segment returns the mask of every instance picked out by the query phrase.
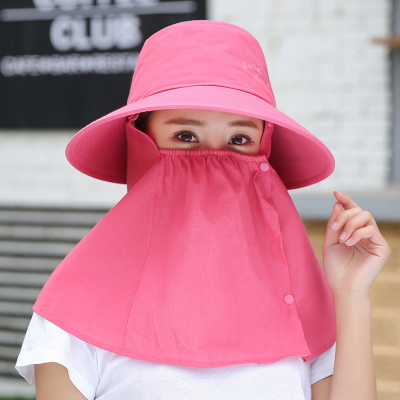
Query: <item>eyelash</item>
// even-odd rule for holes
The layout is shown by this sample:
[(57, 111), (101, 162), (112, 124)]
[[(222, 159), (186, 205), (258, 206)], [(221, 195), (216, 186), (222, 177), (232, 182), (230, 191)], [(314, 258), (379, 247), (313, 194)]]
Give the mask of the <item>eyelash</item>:
[[(175, 138), (185, 143), (192, 143), (192, 141), (184, 141), (180, 139), (179, 138), (180, 135), (185, 134), (189, 134), (196, 138), (197, 140), (197, 137), (191, 132), (186, 130), (184, 131), (179, 132), (171, 137), (168, 137), (172, 139)], [(230, 140), (230, 141), (235, 138), (245, 138), (247, 141), (245, 143), (241, 144), (237, 144), (235, 145), (242, 146), (251, 143), (255, 143), (246, 135), (234, 135)]]

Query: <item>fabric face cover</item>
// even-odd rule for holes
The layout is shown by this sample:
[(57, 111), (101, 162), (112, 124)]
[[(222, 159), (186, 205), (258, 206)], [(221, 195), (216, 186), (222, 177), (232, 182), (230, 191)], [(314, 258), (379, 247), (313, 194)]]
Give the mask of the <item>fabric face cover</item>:
[(138, 359), (197, 367), (213, 367), (247, 363), (266, 363), (292, 356), (302, 356), (305, 361), (315, 357), (331, 347), (335, 341), (335, 321), (331, 292), (300, 218), (284, 185), (264, 155), (251, 156), (228, 151), (210, 150), (191, 151), (159, 149), (147, 135), (136, 129), (128, 121), (126, 125), (128, 157), (128, 193), (69, 254), (49, 278), (34, 307), (34, 311), (80, 339), (111, 352)]

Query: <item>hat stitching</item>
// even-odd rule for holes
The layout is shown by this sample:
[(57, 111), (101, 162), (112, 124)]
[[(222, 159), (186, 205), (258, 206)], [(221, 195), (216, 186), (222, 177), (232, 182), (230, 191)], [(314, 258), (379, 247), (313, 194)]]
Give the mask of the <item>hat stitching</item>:
[[(265, 99), (256, 94), (249, 91), (230, 86), (220, 85), (209, 83), (211, 84), (193, 84), (174, 86), (166, 87), (161, 90), (150, 92), (143, 96), (131, 101), (127, 105), (133, 104), (138, 101), (152, 96), (161, 93), (167, 92), (167, 91), (180, 89), (192, 87), (216, 87), (229, 89), (249, 94), (260, 99), (264, 101), (275, 108), (276, 108), (276, 105)], [(273, 95), (271, 92), (273, 100), (275, 100)]]

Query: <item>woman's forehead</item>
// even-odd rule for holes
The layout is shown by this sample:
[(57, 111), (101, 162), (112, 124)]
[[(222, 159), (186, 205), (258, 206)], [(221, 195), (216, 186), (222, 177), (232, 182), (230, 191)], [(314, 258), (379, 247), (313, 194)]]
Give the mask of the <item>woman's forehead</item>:
[(168, 124), (169, 123), (179, 123), (203, 126), (210, 122), (226, 122), (233, 126), (248, 126), (253, 125), (257, 126), (263, 124), (262, 120), (252, 117), (231, 113), (213, 110), (195, 109), (165, 109), (151, 112), (151, 117)]

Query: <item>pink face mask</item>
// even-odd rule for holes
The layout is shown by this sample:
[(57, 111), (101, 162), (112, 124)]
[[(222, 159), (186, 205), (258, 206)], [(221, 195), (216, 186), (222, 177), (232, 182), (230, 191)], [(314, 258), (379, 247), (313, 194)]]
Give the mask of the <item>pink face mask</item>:
[[(34, 306), (36, 312), (77, 337), (96, 346), (124, 356), (157, 362), (199, 367), (214, 367), (246, 363), (266, 363), (293, 356), (300, 356), (309, 361), (329, 348), (335, 343), (335, 321), (331, 293), (301, 220), (284, 185), (265, 155), (250, 156), (228, 151), (208, 150), (194, 151), (158, 149), (149, 136), (135, 129), (129, 120), (126, 124), (127, 146), (127, 175), (128, 193), (69, 254), (49, 279)], [(271, 134), (263, 142), (270, 146)]]

